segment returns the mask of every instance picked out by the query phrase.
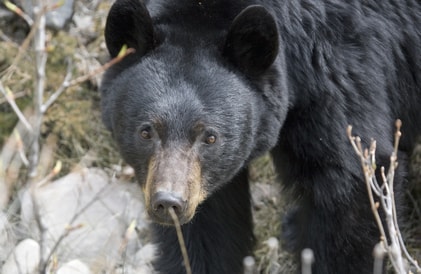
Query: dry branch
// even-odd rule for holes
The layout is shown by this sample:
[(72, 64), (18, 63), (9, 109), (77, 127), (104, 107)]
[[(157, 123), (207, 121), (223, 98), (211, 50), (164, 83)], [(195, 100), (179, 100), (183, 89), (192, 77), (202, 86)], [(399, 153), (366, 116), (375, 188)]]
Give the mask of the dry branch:
[(181, 250), (184, 262), (184, 265), (186, 270), (186, 274), (192, 274), (190, 263), (187, 251), (182, 233), (180, 224), (177, 216), (175, 213), (174, 209), (170, 207), (168, 210), (174, 223), (177, 235), (177, 236)]
[(32, 26), (34, 22), (31, 17), (27, 14), (20, 8), (11, 2), (7, 0), (5, 2), (4, 0), (4, 5), (10, 10), (18, 15), (25, 20), (28, 25), (31, 26)]
[[(405, 266), (404, 256), (420, 273), (421, 269), (418, 264), (408, 253), (404, 244), (399, 228), (397, 219), (396, 206), (394, 196), (394, 179), (395, 171), (398, 165), (397, 158), (398, 147), (401, 134), (400, 128), (402, 124), (400, 120), (397, 119), (394, 146), (390, 159), (390, 166), (386, 175), (384, 167), (381, 167), (381, 172), (382, 184), (378, 182), (375, 174), (376, 166), (375, 154), (376, 148), (376, 141), (372, 140), (369, 149), (363, 149), (360, 137), (356, 136), (352, 136), (352, 128), (350, 125), (347, 130), (348, 137), (355, 151), (360, 159), (365, 179), (371, 207), (373, 213), (380, 233), (380, 246), (383, 246), (386, 251), (395, 271), (399, 274), (409, 273)], [(380, 206), (384, 213), (385, 217), (385, 228), (379, 213)], [(378, 267), (378, 261), (374, 268)], [(375, 273), (379, 269), (374, 269)], [(380, 203), (375, 200), (378, 199)]]
[(29, 132), (33, 131), (33, 129), (29, 122), (27, 120), (22, 112), (17, 105), (15, 101), (15, 98), (13, 94), (10, 90), (10, 89), (4, 87), (1, 80), (0, 81), (0, 91), (4, 96), (7, 101), (14, 111), (20, 120)]

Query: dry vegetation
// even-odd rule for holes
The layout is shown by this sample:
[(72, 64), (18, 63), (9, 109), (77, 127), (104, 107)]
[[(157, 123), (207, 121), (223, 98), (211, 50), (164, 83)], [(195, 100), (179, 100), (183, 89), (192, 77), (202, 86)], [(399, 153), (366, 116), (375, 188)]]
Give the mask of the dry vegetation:
[[(30, 30), (24, 20), (15, 18), (15, 23), (6, 28), (0, 28), (0, 82), (10, 98), (0, 93), (0, 182), (3, 192), (0, 208), (7, 213), (12, 223), (19, 209), (14, 202), (17, 198), (18, 191), (30, 181), (28, 174), (31, 168), (31, 159), (26, 159), (31, 146), (30, 135), (25, 129), (23, 120), (18, 118), (12, 106), (15, 103), (30, 124), (34, 124), (34, 97), (36, 93), (35, 80), (35, 60), (38, 53), (31, 48), (30, 40), (25, 40)], [(49, 175), (56, 162), (61, 160), (62, 166), (58, 176), (64, 175), (81, 165), (98, 167), (108, 170), (121, 162), (115, 146), (100, 120), (98, 87), (99, 81), (98, 75), (72, 86), (66, 86), (58, 98), (43, 114), (39, 133), (40, 155), (39, 162), (36, 166), (37, 174), (32, 180), (40, 180)], [(104, 45), (102, 31), (110, 1), (77, 1), (76, 14), (90, 16), (92, 23), (89, 28), (80, 29), (74, 23), (66, 30), (55, 31), (46, 30), (46, 72), (43, 99), (45, 103), (62, 87), (66, 76), (71, 73), (71, 79), (92, 74), (95, 69), (106, 63), (107, 55)], [(276, 179), (270, 157), (266, 155), (252, 163), (250, 175), (252, 181), (255, 227), (258, 243), (255, 251), (257, 267), (261, 273), (292, 273), (296, 267), (291, 261), (291, 256), (282, 250), (282, 244), (275, 239), (280, 239), (281, 215), (285, 210), (280, 185), (275, 183)], [(418, 145), (412, 158), (412, 188), (407, 192), (409, 225), (402, 229), (409, 252), (421, 262), (421, 145)]]

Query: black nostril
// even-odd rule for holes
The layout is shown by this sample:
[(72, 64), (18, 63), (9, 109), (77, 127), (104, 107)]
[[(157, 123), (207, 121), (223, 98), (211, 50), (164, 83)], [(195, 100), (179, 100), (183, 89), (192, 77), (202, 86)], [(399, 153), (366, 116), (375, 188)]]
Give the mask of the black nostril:
[(151, 202), (151, 206), (155, 213), (161, 217), (166, 217), (168, 213), (168, 208), (173, 208), (174, 212), (178, 215), (179, 215), (183, 212), (185, 204), (181, 198), (169, 192), (158, 192), (152, 197)]

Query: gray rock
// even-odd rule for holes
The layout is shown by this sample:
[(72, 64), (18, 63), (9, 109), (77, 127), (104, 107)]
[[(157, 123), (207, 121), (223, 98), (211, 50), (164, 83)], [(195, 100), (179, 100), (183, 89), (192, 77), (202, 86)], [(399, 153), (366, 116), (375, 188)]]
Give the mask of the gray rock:
[(86, 264), (85, 264), (79, 260), (73, 260), (68, 262), (61, 267), (60, 267), (56, 273), (57, 274), (90, 274), (92, 273)]
[(74, 0), (65, 0), (64, 5), (59, 8), (47, 13), (46, 18), (46, 23), (48, 27), (55, 29), (62, 29), (71, 21), (74, 11)]
[(4, 212), (0, 212), (0, 263), (5, 260), (8, 255), (12, 250), (14, 246), (14, 243), (15, 239), (13, 230), (11, 225), (8, 220), (6, 215)]
[[(46, 251), (43, 255), (44, 260), (58, 242), (57, 248), (54, 252), (58, 259), (59, 265), (63, 262), (75, 259), (79, 259), (88, 265), (95, 274), (105, 270), (113, 269), (117, 264), (126, 263), (134, 263), (136, 254), (143, 246), (146, 240), (133, 235), (129, 237), (125, 236), (127, 229), (132, 222), (136, 222), (136, 229), (133, 233), (139, 232), (148, 235), (147, 223), (139, 187), (135, 184), (110, 179), (104, 172), (98, 169), (85, 169), (81, 171), (72, 173), (52, 183), (37, 188), (32, 192), (28, 190), (22, 195), (22, 203), (21, 218), (22, 226), (26, 227), (28, 233), (38, 239), (43, 239), (41, 243)], [(41, 238), (39, 228), (36, 221), (38, 215), (45, 230)], [(149, 265), (150, 261), (136, 263), (136, 265)], [(142, 257), (152, 261), (153, 255)]]
[[(46, 14), (46, 25), (50, 28), (59, 30), (65, 28), (67, 24), (71, 21), (74, 11), (74, 0), (64, 0), (64, 4), (61, 6), (51, 11)], [(22, 7), (25, 12), (33, 17), (33, 5), (32, 0), (21, 0), (17, 1)], [(48, 5), (52, 5), (58, 1), (47, 0), (42, 2)]]
[(18, 244), (15, 248), (13, 252), (7, 259), (5, 263), (2, 268), (2, 273), (13, 274), (33, 274), (38, 273), (38, 267), (40, 259), (40, 248), (39, 244), (35, 241), (31, 239), (25, 239)]

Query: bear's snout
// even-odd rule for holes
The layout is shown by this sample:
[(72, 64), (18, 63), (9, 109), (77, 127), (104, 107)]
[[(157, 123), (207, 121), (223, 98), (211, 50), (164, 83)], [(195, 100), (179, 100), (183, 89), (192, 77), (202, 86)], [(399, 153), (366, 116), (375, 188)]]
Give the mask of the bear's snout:
[(168, 210), (172, 207), (179, 220), (180, 224), (184, 224), (190, 221), (194, 216), (198, 205), (205, 200), (207, 194), (203, 186), (204, 182), (201, 173), (201, 167), (197, 156), (193, 151), (186, 149), (164, 149), (159, 151), (150, 159), (146, 179), (142, 185), (145, 197), (145, 204), (149, 215), (154, 222), (166, 225), (175, 225)]
[(151, 199), (151, 203), (150, 208), (151, 206), (153, 216), (161, 223), (172, 223), (172, 218), (169, 212), (170, 209), (172, 208), (177, 216), (179, 218), (180, 222), (184, 222), (185, 211), (187, 207), (187, 203), (180, 197), (170, 192), (166, 192), (160, 191), (153, 195)]

